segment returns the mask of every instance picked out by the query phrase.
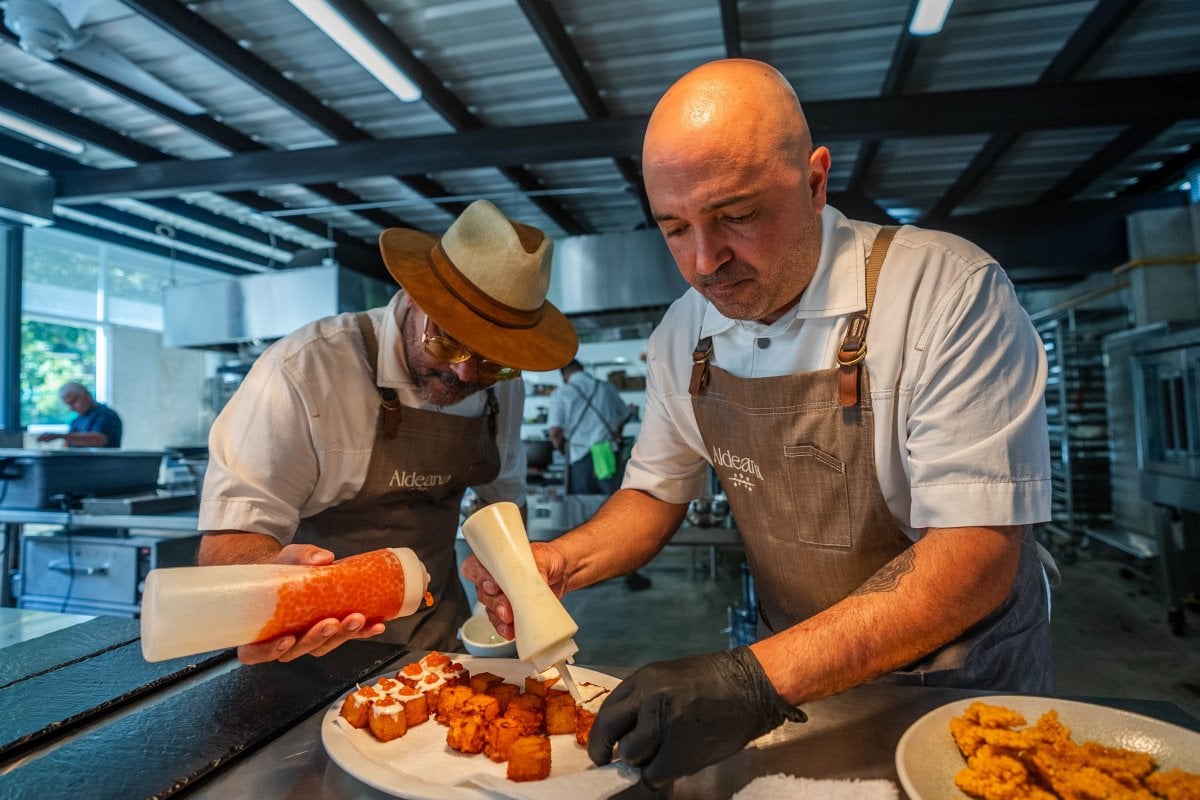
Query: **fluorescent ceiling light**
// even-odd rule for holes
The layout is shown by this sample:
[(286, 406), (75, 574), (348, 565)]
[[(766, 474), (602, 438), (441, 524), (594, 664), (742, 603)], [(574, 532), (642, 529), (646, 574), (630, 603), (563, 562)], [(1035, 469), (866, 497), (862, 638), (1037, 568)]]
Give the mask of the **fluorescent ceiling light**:
[(909, 26), (909, 32), (914, 35), (932, 35), (941, 31), (950, 10), (953, 0), (919, 0), (917, 7)]
[(85, 150), (85, 146), (82, 142), (45, 127), (41, 125), (0, 109), (0, 125), (11, 130), (73, 155), (81, 155)]
[(410, 102), (421, 98), (421, 89), (365, 36), (326, 0), (290, 0), (288, 1), (329, 36), (345, 51), (374, 76), (400, 100)]

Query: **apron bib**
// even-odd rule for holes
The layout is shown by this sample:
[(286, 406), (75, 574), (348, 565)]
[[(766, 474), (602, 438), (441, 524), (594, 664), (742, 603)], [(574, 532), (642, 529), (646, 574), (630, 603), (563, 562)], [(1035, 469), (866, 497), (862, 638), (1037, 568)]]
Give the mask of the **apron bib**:
[[(366, 478), (358, 494), (347, 502), (302, 520), (295, 540), (328, 548), (339, 558), (383, 547), (408, 547), (414, 550), (430, 575), (429, 591), (435, 599), (434, 605), (389, 622), (379, 641), (407, 644), (412, 649), (462, 650), (456, 632), (469, 615), (467, 598), (459, 577), (455, 545), (461, 500), (467, 487), (487, 483), (499, 474), (500, 460), (494, 434), (498, 407), (493, 390), (488, 390), (487, 414), (474, 419), (401, 406), (384, 395)], [(374, 371), (377, 348), (372, 331), (365, 337), (369, 363)]]
[[(852, 322), (836, 368), (773, 377), (742, 379), (709, 364), (711, 340), (700, 340), (693, 358), (692, 403), (701, 436), (742, 535), (760, 607), (760, 633), (771, 634), (785, 629), (843, 600), (912, 543), (892, 518), (880, 488), (874, 461), (874, 420), (864, 359), (867, 316), (890, 235), (879, 236), (870, 256), (876, 267), (868, 270), (868, 310)], [(1032, 532), (1026, 529), (1017, 578), (1003, 605), (953, 642), (886, 678), (894, 682), (1019, 691), (1051, 691), (1053, 675), (1042, 573)]]

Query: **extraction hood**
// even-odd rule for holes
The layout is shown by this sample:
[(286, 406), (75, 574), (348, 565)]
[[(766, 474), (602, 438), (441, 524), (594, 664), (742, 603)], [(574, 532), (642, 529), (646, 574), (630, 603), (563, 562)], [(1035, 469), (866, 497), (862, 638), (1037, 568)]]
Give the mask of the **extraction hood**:
[(245, 276), (232, 280), (167, 288), (164, 292), (164, 346), (235, 351), (242, 344), (275, 340), (320, 317), (386, 305), (396, 290), (395, 286), (334, 265), (327, 265)]
[[(242, 345), (273, 341), (320, 317), (386, 305), (397, 287), (336, 266), (318, 266), (280, 271), (203, 284), (167, 288), (164, 295), (165, 346), (231, 351)], [(547, 298), (571, 318), (583, 341), (648, 335), (666, 307), (689, 287), (678, 271), (659, 231), (647, 229), (633, 232), (570, 237), (555, 242), (552, 278)]]

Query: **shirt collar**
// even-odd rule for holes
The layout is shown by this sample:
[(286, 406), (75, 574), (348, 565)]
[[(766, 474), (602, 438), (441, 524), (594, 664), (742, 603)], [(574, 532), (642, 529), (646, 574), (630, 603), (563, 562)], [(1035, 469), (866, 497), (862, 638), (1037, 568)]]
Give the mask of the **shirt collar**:
[(736, 325), (759, 335), (771, 335), (785, 330), (798, 320), (809, 318), (824, 318), (842, 315), (865, 309), (865, 258), (860, 234), (857, 228), (839, 211), (827, 204), (821, 213), (822, 245), (818, 266), (812, 280), (795, 305), (778, 320), (769, 326), (753, 321), (734, 320), (725, 316), (710, 303), (706, 303), (701, 329), (701, 337), (719, 335)]
[(379, 356), (376, 367), (379, 386), (396, 387), (411, 386), (411, 381), (405, 361), (402, 357), (402, 326), (407, 314), (411, 309), (407, 304), (405, 291), (399, 290), (385, 308), (378, 336)]

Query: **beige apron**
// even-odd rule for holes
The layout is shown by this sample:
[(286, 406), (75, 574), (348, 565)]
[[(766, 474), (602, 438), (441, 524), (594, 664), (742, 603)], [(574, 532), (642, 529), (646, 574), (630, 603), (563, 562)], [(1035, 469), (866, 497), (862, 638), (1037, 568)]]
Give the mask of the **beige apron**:
[[(342, 557), (384, 547), (408, 547), (417, 552), (430, 576), (429, 590), (435, 599), (433, 606), (390, 622), (380, 640), (407, 644), (414, 649), (463, 650), (456, 633), (471, 611), (458, 572), (455, 545), (461, 502), (466, 487), (488, 483), (498, 475), (500, 463), (495, 434), (498, 405), (493, 390), (488, 389), (487, 414), (474, 419), (400, 406), (391, 389), (380, 389), (383, 400), (375, 440), (364, 485), (353, 499), (301, 521), (295, 541), (320, 545)], [(377, 361), (377, 346), (370, 321), (360, 314), (359, 321), (373, 375)]]
[[(742, 379), (708, 363), (712, 353), (712, 339), (701, 339), (693, 356), (692, 401), (700, 432), (743, 539), (760, 606), (763, 633), (776, 633), (841, 601), (912, 543), (892, 518), (881, 491), (874, 462), (874, 424), (865, 359), (865, 333), (878, 274), (894, 229), (884, 228), (868, 258), (867, 311), (853, 318), (839, 356), (839, 368), (764, 378)], [(1000, 608), (951, 643), (888, 678), (898, 682), (1020, 691), (1052, 691), (1053, 676), (1044, 584), (1032, 534), (1027, 530), (1014, 587)]]

